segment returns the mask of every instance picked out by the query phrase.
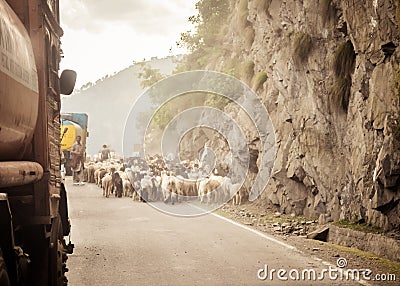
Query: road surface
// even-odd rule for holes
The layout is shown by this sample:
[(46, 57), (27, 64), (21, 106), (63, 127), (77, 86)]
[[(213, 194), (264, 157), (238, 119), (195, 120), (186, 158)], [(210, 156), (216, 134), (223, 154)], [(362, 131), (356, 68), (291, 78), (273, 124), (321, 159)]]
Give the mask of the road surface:
[[(72, 226), (71, 240), (75, 245), (74, 254), (70, 255), (67, 264), (69, 271), (67, 275), (70, 286), (103, 285), (127, 286), (136, 285), (361, 285), (356, 282), (333, 280), (329, 279), (328, 271), (330, 266), (300, 252), (295, 248), (275, 238), (250, 229), (217, 215), (211, 214), (190, 218), (179, 217), (165, 214), (144, 203), (135, 202), (127, 198), (103, 198), (101, 189), (93, 184), (82, 186), (73, 186), (67, 177), (67, 186)], [(309, 281), (307, 269), (317, 274), (317, 281)], [(287, 273), (281, 272), (282, 279), (278, 279), (278, 269), (283, 269)], [(324, 281), (318, 280), (324, 270)], [(266, 273), (269, 273), (265, 280), (261, 280)], [(176, 205), (175, 207), (186, 207), (183, 205)]]

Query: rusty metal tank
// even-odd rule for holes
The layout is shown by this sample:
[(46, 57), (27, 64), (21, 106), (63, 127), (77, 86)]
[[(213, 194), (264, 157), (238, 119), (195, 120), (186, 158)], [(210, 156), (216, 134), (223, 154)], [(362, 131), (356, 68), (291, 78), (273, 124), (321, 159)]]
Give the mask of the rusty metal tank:
[(84, 133), (82, 127), (76, 123), (73, 122), (68, 120), (62, 120), (61, 129), (61, 150), (67, 150), (71, 149), (76, 140), (76, 136), (81, 136), (81, 138), (84, 138)]
[(20, 160), (23, 156), (25, 152), (30, 146), (35, 128), (38, 112), (38, 80), (37, 73), (33, 51), (29, 36), (24, 26), (19, 19), (5, 1), (0, 1), (0, 161), (9, 160)]

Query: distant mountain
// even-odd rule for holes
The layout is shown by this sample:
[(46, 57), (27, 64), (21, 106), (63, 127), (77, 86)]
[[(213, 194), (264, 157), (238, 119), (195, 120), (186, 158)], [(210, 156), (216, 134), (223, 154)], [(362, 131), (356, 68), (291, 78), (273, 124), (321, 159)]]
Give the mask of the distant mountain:
[[(85, 89), (78, 90), (71, 95), (62, 98), (62, 112), (66, 113), (71, 112), (87, 113), (89, 120), (88, 126), (89, 136), (87, 139), (87, 155), (93, 155), (97, 154), (103, 144), (107, 144), (111, 149), (115, 150), (118, 155), (122, 155), (122, 145), (123, 133), (126, 119), (135, 100), (144, 91), (140, 85), (140, 80), (137, 75), (141, 70), (140, 64), (135, 64), (111, 76), (108, 76), (98, 81), (92, 85), (87, 85)], [(155, 69), (159, 69), (162, 74), (170, 75), (175, 68), (178, 57), (173, 56), (161, 59), (155, 58), (145, 63)]]

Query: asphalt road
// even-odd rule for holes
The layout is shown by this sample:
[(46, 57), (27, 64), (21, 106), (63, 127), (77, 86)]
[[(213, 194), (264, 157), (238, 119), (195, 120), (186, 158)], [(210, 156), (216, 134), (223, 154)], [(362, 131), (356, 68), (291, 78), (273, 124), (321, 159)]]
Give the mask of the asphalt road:
[[(135, 202), (127, 198), (103, 198), (101, 189), (92, 184), (81, 186), (73, 186), (67, 177), (67, 187), (72, 227), (72, 241), (75, 245), (74, 254), (70, 255), (67, 264), (69, 271), (67, 275), (70, 286), (100, 285), (227, 285), (360, 285), (356, 282), (330, 280), (326, 271), (322, 281), (318, 279), (322, 272), (329, 270), (329, 266), (300, 252), (295, 248), (277, 239), (233, 222), (217, 215), (211, 214), (189, 218), (167, 215), (144, 203)], [(306, 269), (313, 269), (317, 275), (317, 281), (307, 280), (308, 274), (302, 280), (302, 271)], [(263, 281), (257, 276), (265, 276), (265, 265), (268, 265), (268, 275), (273, 269), (277, 269)], [(277, 272), (280, 268), (287, 271), (281, 275), (289, 280), (279, 280)], [(184, 204), (170, 207), (183, 208), (188, 206)], [(298, 271), (300, 280), (294, 281), (291, 277), (296, 278)]]

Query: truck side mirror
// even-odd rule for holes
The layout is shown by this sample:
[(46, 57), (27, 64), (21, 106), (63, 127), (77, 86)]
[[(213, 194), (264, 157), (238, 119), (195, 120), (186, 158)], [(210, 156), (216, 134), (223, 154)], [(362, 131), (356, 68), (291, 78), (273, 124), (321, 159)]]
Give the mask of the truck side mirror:
[(75, 71), (71, 70), (63, 70), (60, 77), (60, 93), (66, 95), (70, 95), (73, 91), (75, 86), (77, 74)]

